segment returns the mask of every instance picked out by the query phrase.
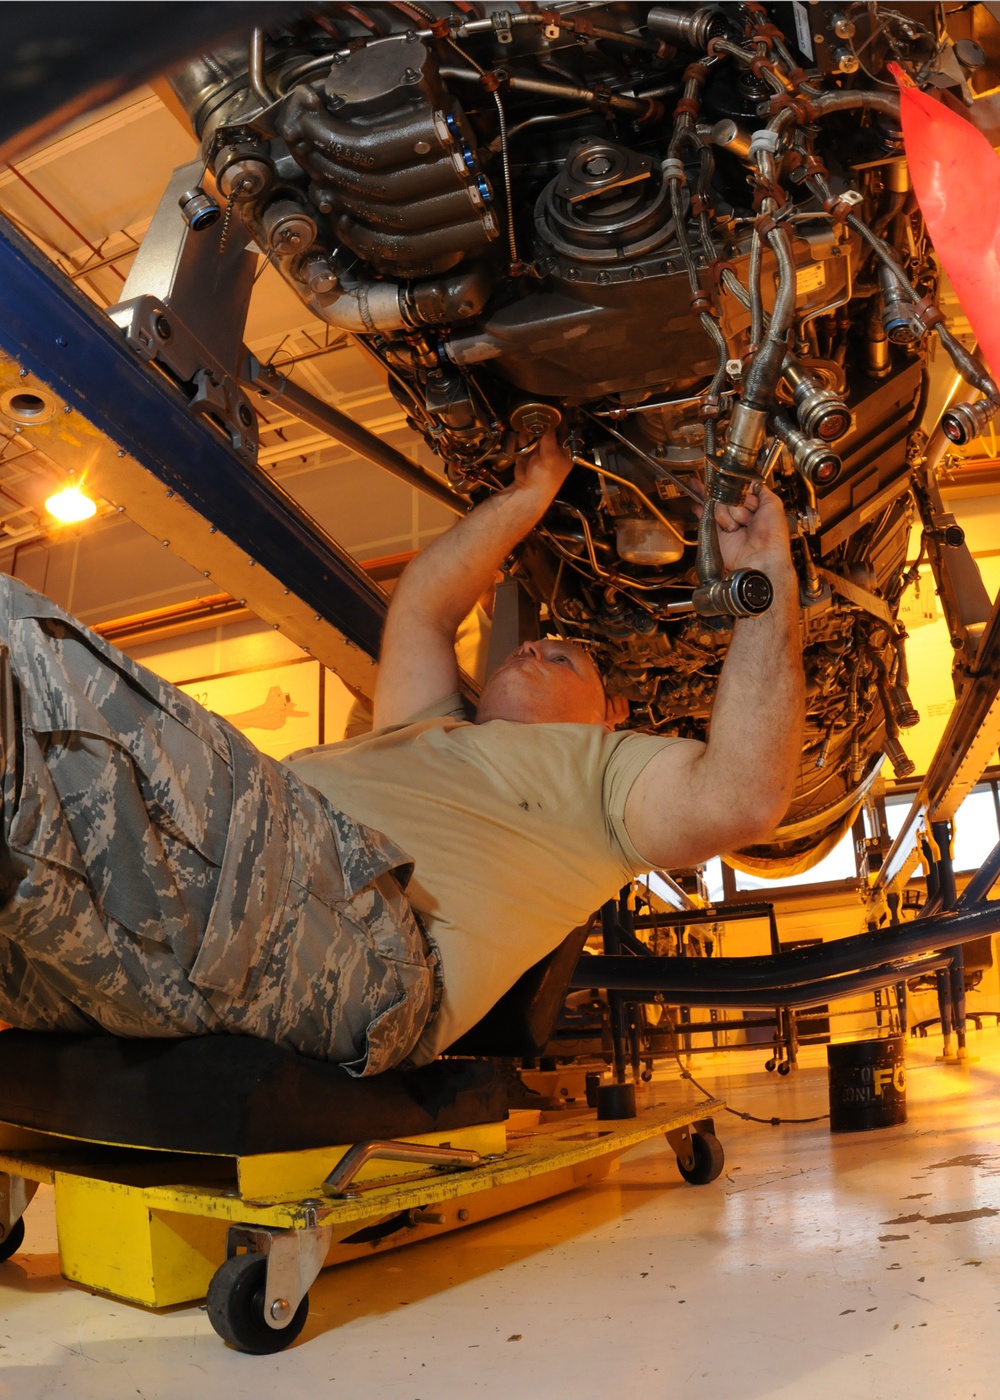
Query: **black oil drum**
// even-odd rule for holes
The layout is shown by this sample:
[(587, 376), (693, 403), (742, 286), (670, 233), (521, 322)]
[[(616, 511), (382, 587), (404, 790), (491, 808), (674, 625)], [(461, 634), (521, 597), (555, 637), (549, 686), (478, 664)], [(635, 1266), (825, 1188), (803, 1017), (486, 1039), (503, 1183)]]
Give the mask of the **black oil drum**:
[(881, 1039), (827, 1045), (829, 1081), (830, 1132), (862, 1131), (906, 1123), (905, 1066), (905, 1041), (902, 1036)]

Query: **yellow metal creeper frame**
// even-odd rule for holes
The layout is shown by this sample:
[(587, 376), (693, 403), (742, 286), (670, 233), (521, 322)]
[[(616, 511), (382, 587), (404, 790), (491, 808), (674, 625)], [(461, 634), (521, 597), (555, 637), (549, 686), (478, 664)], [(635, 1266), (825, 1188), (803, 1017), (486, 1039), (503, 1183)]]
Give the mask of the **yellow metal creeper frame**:
[(479, 1155), (478, 1163), (461, 1170), (371, 1159), (336, 1198), (324, 1192), (324, 1183), (350, 1148), (340, 1145), (304, 1151), (233, 1157), (181, 1154), (59, 1137), (0, 1123), (0, 1241), (20, 1216), (40, 1182), (53, 1187), (61, 1272), (67, 1279), (113, 1297), (155, 1308), (202, 1299), (225, 1259), (243, 1249), (268, 1255), (266, 1298), (268, 1325), (278, 1331), (290, 1321), (321, 1268), (498, 1216), (605, 1177), (629, 1148), (663, 1134), (683, 1164), (691, 1166), (691, 1127), (723, 1107), (718, 1099), (681, 1107), (657, 1102), (629, 1120), (598, 1121), (595, 1114), (561, 1116), (544, 1124), (537, 1112), (514, 1114), (509, 1121), (408, 1138), (403, 1142)]

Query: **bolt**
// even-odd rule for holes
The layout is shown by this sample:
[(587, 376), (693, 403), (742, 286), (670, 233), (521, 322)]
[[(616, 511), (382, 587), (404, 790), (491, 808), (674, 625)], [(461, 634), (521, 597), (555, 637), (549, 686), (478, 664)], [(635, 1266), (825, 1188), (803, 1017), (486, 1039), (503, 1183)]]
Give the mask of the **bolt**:
[(124, 449), (118, 449), (116, 454), (118, 458), (122, 458), (126, 455)]
[(217, 532), (217, 527), (213, 526), (212, 524), (209, 528), (211, 534), (212, 533), (213, 534)]
[(422, 156), (428, 154), (432, 148), (428, 141), (422, 139), (415, 142), (413, 149), (415, 154)]
[(154, 324), (154, 328), (157, 335), (162, 341), (168, 341), (172, 335), (172, 330), (170, 324), (164, 316), (158, 315), (155, 319)]
[(169, 547), (170, 541), (167, 539), (162, 539), (161, 543), (163, 547)]
[(172, 498), (175, 492), (171, 489), (167, 489), (165, 493), (167, 498)]
[(279, 1298), (272, 1303), (271, 1310), (271, 1317), (276, 1321), (284, 1320), (289, 1314), (291, 1310), (287, 1300)]
[(27, 369), (23, 368), (19, 370), (19, 376), (23, 378), (28, 376), (28, 372), (29, 373)]
[(421, 82), (421, 75), (417, 70), (408, 66), (402, 74), (402, 82), (410, 85)]
[(253, 421), (253, 415), (251, 410), (248, 405), (244, 403), (240, 403), (237, 411), (240, 422), (245, 426), (250, 426)]
[(67, 337), (60, 335), (55, 338), (55, 344), (60, 347), (66, 347), (68, 344)]
[(457, 1213), (457, 1217), (460, 1221), (464, 1222), (468, 1220), (470, 1216), (470, 1213), (468, 1209), (462, 1208)]
[(64, 405), (63, 410), (64, 413), (72, 413), (72, 408), (68, 405)]

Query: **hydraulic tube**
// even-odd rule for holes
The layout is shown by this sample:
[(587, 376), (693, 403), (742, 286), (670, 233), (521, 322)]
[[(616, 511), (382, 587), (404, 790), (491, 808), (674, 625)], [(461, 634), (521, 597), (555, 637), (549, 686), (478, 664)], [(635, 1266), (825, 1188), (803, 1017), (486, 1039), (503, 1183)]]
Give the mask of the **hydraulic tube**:
[[(698, 615), (744, 617), (760, 615), (768, 610), (773, 599), (773, 591), (769, 578), (759, 570), (741, 569), (725, 574), (715, 515), (715, 505), (712, 495), (712, 473), (710, 469), (706, 484), (707, 496), (699, 523), (696, 564), (699, 586), (692, 595), (692, 604)], [(708, 429), (706, 447), (712, 443), (713, 433)]]

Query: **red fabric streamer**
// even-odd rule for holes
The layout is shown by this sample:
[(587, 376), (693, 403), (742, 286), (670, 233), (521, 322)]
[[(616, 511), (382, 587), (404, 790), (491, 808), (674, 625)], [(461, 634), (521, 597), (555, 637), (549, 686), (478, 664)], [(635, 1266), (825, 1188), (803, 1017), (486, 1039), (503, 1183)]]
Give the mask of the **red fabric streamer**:
[(1000, 369), (1000, 159), (982, 133), (960, 115), (916, 88), (896, 64), (890, 66), (900, 88), (902, 126), (906, 154), (914, 191), (941, 264), (948, 275), (977, 338), (981, 355), (995, 378)]

